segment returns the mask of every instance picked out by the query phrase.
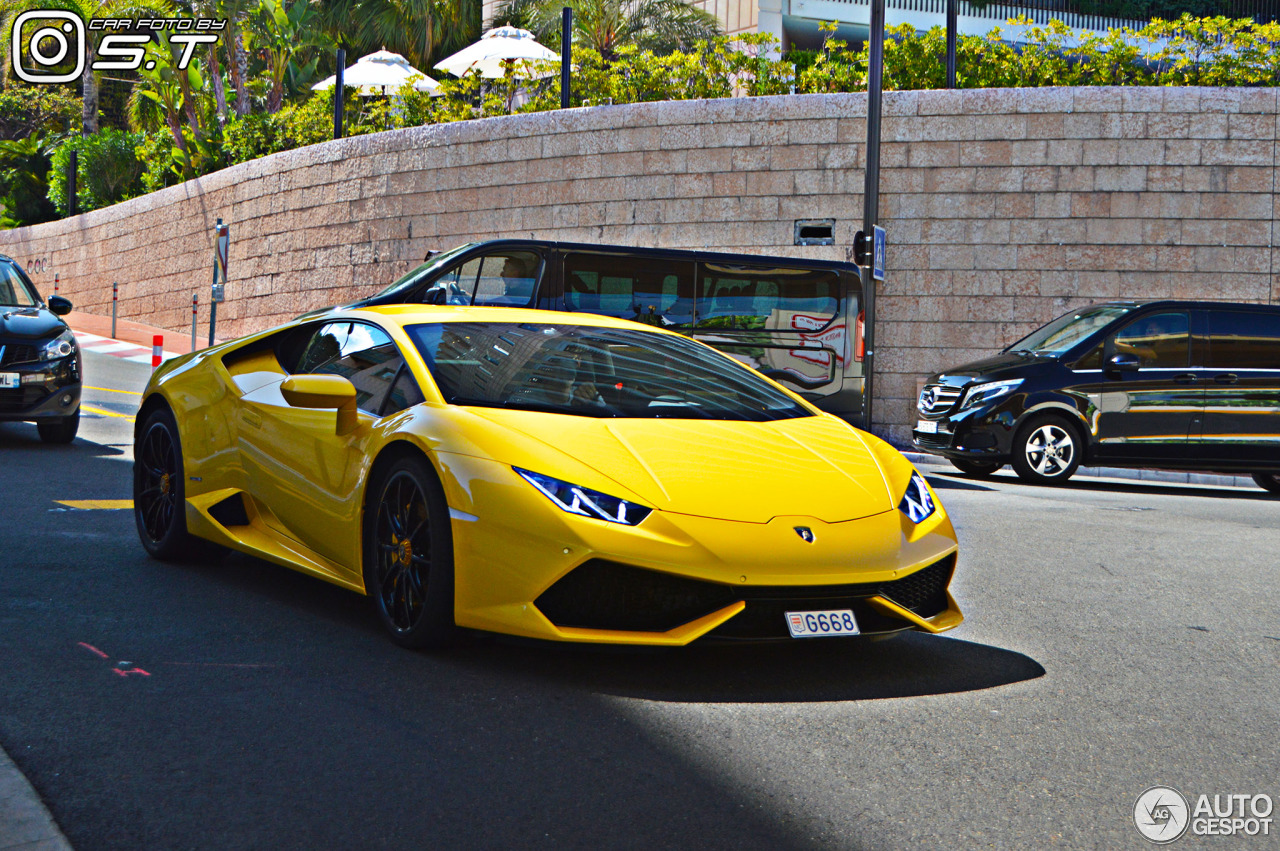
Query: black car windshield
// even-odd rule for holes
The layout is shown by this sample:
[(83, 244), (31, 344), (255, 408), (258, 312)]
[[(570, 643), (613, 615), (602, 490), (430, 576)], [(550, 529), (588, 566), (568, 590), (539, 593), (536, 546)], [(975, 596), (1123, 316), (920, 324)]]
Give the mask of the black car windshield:
[(749, 370), (689, 339), (647, 331), (558, 324), (450, 322), (415, 325), (405, 328), (423, 356), (446, 401), (455, 405), (511, 408), (594, 417), (700, 419), (765, 421), (812, 416), (808, 409)]
[(0, 307), (31, 307), (39, 304), (39, 300), (34, 291), (12, 264), (8, 262), (0, 262)]
[(400, 278), (383, 290), (376, 294), (375, 298), (390, 295), (402, 290), (408, 289), (425, 279), (431, 272), (437, 270), (450, 262), (460, 253), (476, 245), (476, 243), (466, 243), (432, 257), (427, 261)]
[(1059, 317), (1006, 348), (1006, 352), (1056, 356), (1064, 353), (1099, 329), (1132, 310), (1133, 306), (1103, 305), (1076, 311)]

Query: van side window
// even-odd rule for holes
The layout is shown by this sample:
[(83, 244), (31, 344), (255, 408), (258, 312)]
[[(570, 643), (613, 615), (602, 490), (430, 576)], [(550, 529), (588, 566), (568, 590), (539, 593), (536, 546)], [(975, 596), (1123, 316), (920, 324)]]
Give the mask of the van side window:
[(1185, 312), (1144, 315), (1118, 332), (1113, 339), (1114, 354), (1136, 354), (1141, 368), (1187, 368), (1189, 361), (1189, 321)]
[(810, 332), (826, 327), (838, 314), (841, 304), (839, 277), (835, 271), (724, 266), (708, 263), (703, 265), (697, 307), (697, 327)]
[(1220, 369), (1280, 369), (1280, 314), (1243, 312), (1209, 309), (1208, 313), (1209, 345), (1207, 367)]
[(515, 306), (526, 306), (530, 304), (536, 287), (542, 263), (538, 254), (526, 251), (505, 251), (484, 256), (480, 269), (472, 303), (476, 305)]
[(566, 255), (564, 263), (564, 295), (565, 309), (622, 318), (667, 328), (689, 326), (693, 320), (694, 265), (691, 261), (641, 257), (624, 257), (579, 253)]

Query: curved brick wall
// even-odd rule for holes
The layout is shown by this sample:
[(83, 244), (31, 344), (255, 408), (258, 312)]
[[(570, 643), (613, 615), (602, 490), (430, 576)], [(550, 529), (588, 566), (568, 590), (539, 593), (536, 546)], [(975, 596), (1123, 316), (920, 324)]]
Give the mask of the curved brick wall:
[[(0, 250), (23, 262), (44, 257), (50, 270), (37, 280), (48, 291), (55, 269), (78, 309), (108, 314), (112, 280), (121, 284), (120, 315), (187, 332), (193, 291), (207, 302), (211, 259), (209, 230), (218, 216), (232, 224), (231, 284), (219, 317), (220, 337), (266, 328), (306, 310), (372, 292), (417, 263), (426, 251), (480, 238), (512, 236), (844, 258), (861, 218), (865, 95), (812, 95), (599, 107), (386, 132), (278, 154), (70, 220), (0, 233)], [(1280, 108), (1277, 89), (1093, 88), (896, 92), (885, 95), (881, 214), (890, 238), (889, 275), (879, 302), (877, 429), (901, 440), (908, 437), (918, 377), (992, 351), (1070, 307), (1106, 298), (1184, 296), (1280, 302), (1277, 166)], [(794, 218), (837, 218), (835, 247), (793, 247)]]

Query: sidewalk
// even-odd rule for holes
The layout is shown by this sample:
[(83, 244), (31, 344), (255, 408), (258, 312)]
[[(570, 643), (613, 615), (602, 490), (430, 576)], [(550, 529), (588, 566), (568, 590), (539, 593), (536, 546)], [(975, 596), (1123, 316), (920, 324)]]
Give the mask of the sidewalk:
[(72, 851), (71, 846), (57, 826), (37, 794), (4, 751), (0, 748), (0, 851)]
[[(178, 332), (155, 327), (131, 320), (119, 319), (116, 324), (116, 333), (112, 336), (111, 317), (73, 311), (63, 318), (74, 331), (123, 342), (131, 343), (151, 350), (154, 335), (163, 335), (163, 349), (166, 355), (176, 356), (192, 352), (190, 331)], [(207, 346), (207, 325), (205, 329), (197, 329), (197, 350)], [(225, 342), (220, 337), (216, 342)]]
[[(1261, 490), (1251, 477), (1191, 472), (1176, 472), (1163, 470), (1107, 467), (1082, 467), (1075, 472), (1074, 477), (1131, 479), (1155, 484), (1192, 485), (1246, 488), (1252, 490)], [(959, 470), (952, 466), (949, 461), (941, 456), (907, 450), (902, 453), (917, 466), (940, 467), (960, 475)]]

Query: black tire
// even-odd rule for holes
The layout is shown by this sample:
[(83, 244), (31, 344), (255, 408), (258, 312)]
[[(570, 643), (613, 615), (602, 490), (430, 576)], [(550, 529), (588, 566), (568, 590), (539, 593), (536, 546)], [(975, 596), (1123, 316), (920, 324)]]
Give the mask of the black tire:
[(37, 422), (38, 433), (43, 442), (53, 444), (68, 444), (73, 442), (77, 433), (80, 420), (80, 412), (78, 408), (73, 414), (55, 419)]
[(1269, 473), (1256, 473), (1251, 476), (1260, 487), (1273, 493), (1280, 494), (1280, 475)]
[(368, 486), (364, 517), (364, 586), (384, 627), (396, 643), (407, 648), (442, 648), (453, 642), (457, 633), (454, 623), (454, 574), (449, 510), (440, 483), (429, 462), (420, 456), (404, 455), (379, 471)]
[(135, 441), (134, 456), (133, 494), (135, 523), (142, 544), (151, 556), (160, 560), (171, 561), (193, 556), (202, 550), (201, 543), (188, 533), (185, 520), (185, 481), (178, 428), (171, 412), (166, 408), (156, 408), (148, 415)]
[(1079, 466), (1084, 452), (1084, 441), (1078, 429), (1066, 419), (1053, 414), (1044, 414), (1032, 418), (1020, 428), (1013, 441), (1011, 464), (1019, 477), (1028, 482), (1045, 485), (1056, 485), (1064, 483), (1071, 477)]
[(1003, 464), (994, 462), (985, 462), (957, 459), (949, 459), (953, 466), (968, 475), (975, 478), (988, 478), (1003, 467)]

